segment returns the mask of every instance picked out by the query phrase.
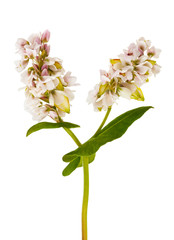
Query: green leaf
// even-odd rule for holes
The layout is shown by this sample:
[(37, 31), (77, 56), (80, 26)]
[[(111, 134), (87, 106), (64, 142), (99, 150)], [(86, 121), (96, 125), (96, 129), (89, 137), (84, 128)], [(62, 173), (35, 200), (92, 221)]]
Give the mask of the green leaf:
[(72, 161), (76, 158), (80, 156), (88, 156), (92, 155), (96, 153), (100, 147), (109, 142), (119, 138), (126, 132), (128, 128), (131, 124), (142, 116), (145, 112), (151, 108), (153, 108), (151, 106), (147, 106), (145, 107), (140, 107), (129, 111), (119, 116), (112, 121), (102, 129), (96, 137), (93, 137), (83, 144), (78, 148), (76, 150), (69, 153), (63, 156), (63, 161), (67, 162), (71, 162)]
[(63, 170), (62, 174), (63, 176), (67, 176), (71, 174), (78, 166), (80, 162), (80, 157), (77, 157), (76, 159), (69, 163), (65, 169)]
[(53, 123), (49, 122), (42, 122), (38, 123), (34, 125), (27, 131), (26, 136), (28, 136), (32, 133), (42, 129), (57, 128), (63, 127), (68, 128), (74, 128), (79, 127), (81, 126), (72, 123), (66, 122)]
[[(82, 167), (82, 162), (81, 157), (78, 157), (76, 158), (68, 164), (66, 168), (63, 170), (62, 174), (63, 176), (67, 176), (71, 174), (76, 168), (81, 167)], [(95, 154), (91, 155), (93, 156), (89, 156), (88, 161), (89, 164), (94, 161), (95, 157)]]

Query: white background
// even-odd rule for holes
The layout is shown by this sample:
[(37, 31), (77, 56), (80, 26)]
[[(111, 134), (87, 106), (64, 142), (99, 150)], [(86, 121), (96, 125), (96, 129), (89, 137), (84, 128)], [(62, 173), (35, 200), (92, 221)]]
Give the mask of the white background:
[(151, 40), (154, 45), (163, 50), (158, 62), (162, 67), (162, 72), (155, 78), (151, 78), (149, 83), (143, 87), (145, 102), (130, 101), (122, 99), (113, 108), (108, 121), (127, 110), (144, 105), (151, 105), (155, 107), (147, 112), (141, 119), (134, 123), (122, 138), (101, 148), (97, 155), (96, 159), (90, 166), (90, 190), (88, 223), (88, 232), (89, 240), (174, 240), (174, 180), (173, 127), (174, 117), (172, 116), (173, 108), (174, 69), (173, 52), (174, 41), (173, 30), (174, 19), (172, 1), (141, 1), (87, 0), (27, 1), (16, 0), (2, 2), (0, 19), (1, 25), (0, 50), (1, 82), (1, 135), (0, 186), (0, 240), (56, 240), (81, 239), (81, 207), (83, 187), (83, 180), (82, 169), (78, 169), (71, 176), (64, 178), (61, 173), (66, 164), (60, 159), (64, 154), (76, 148), (75, 144), (62, 129), (52, 130), (43, 130), (26, 138), (25, 134), (28, 128), (35, 123), (23, 107), (24, 99), (24, 91), (17, 91), (22, 85), (19, 74), (15, 71), (14, 62), (18, 57), (15, 53), (15, 42), (18, 37), (27, 38), (31, 33), (35, 33), (49, 29), (51, 33), (51, 55), (63, 59), (65, 69), (72, 71), (73, 75), (77, 76), (80, 85), (76, 90), (76, 98), (72, 103), (71, 114), (64, 119), (81, 125), (81, 129), (73, 130), (83, 143), (95, 132), (105, 113), (94, 113), (91, 105), (87, 106), (86, 99), (88, 92), (99, 80), (99, 69), (108, 69), (109, 59), (115, 57), (132, 42), (142, 36)]

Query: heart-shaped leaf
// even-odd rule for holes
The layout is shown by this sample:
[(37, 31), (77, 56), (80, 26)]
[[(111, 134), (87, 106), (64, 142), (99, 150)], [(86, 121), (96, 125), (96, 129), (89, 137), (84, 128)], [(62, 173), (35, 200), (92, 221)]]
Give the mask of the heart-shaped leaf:
[(151, 106), (147, 106), (145, 107), (140, 107), (129, 111), (119, 116), (112, 121), (102, 129), (96, 137), (93, 137), (83, 144), (78, 148), (76, 150), (69, 153), (63, 156), (63, 161), (67, 162), (71, 162), (72, 161), (76, 158), (80, 156), (89, 156), (95, 154), (101, 146), (109, 142), (119, 138), (123, 135), (131, 124), (142, 116), (145, 112), (151, 108), (153, 108)]
[(58, 128), (62, 127), (69, 128), (76, 128), (81, 126), (72, 123), (66, 122), (53, 123), (49, 122), (41, 122), (39, 123), (38, 123), (34, 125), (27, 131), (26, 136), (28, 136), (32, 133), (42, 129)]

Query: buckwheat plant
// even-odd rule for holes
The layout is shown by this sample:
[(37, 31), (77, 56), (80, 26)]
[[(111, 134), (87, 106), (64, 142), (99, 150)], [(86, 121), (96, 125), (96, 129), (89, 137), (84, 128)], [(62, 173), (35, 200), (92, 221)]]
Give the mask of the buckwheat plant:
[[(109, 115), (113, 104), (121, 97), (140, 101), (144, 101), (144, 97), (141, 86), (149, 81), (150, 77), (159, 73), (161, 68), (157, 63), (155, 59), (159, 57), (160, 50), (151, 45), (151, 41), (141, 38), (133, 43), (116, 58), (110, 60), (109, 71), (100, 70), (100, 81), (89, 94), (87, 99), (88, 103), (92, 103), (95, 111), (106, 111), (105, 117), (96, 131), (89, 140), (82, 144), (70, 128), (80, 127), (78, 125), (63, 121), (63, 117), (70, 112), (70, 102), (74, 97), (73, 91), (70, 87), (78, 85), (75, 77), (71, 76), (71, 72), (65, 72), (61, 61), (58, 57), (49, 57), (50, 49), (48, 42), (50, 37), (50, 33), (47, 29), (44, 33), (32, 34), (27, 40), (20, 38), (16, 42), (17, 51), (21, 56), (20, 60), (16, 61), (16, 67), (17, 71), (21, 72), (21, 79), (25, 86), (25, 107), (32, 115), (34, 120), (40, 121), (31, 127), (27, 132), (27, 136), (41, 129), (52, 128), (63, 128), (67, 132), (77, 145), (77, 149), (68, 153), (63, 156), (63, 161), (69, 163), (63, 171), (63, 176), (69, 176), (77, 167), (83, 167), (84, 177), (84, 188), (82, 210), (82, 240), (87, 240), (87, 216), (89, 185), (89, 172), (88, 165), (94, 161), (96, 153), (100, 147), (109, 142), (121, 137), (132, 123), (141, 117), (152, 106), (144, 106), (128, 111), (117, 117), (104, 127), (104, 125)], [(50, 122), (39, 122), (48, 116), (53, 120)]]

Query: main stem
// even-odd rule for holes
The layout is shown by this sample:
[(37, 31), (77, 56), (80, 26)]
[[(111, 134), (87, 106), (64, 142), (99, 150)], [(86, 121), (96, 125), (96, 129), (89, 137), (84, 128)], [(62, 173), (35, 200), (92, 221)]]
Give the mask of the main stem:
[[(87, 240), (87, 213), (88, 207), (89, 189), (89, 175), (88, 160), (88, 156), (84, 156), (80, 158), (82, 158), (82, 162), (84, 175), (84, 190), (83, 195), (82, 212), (82, 240)], [(104, 125), (110, 113), (111, 109), (111, 107), (109, 107), (103, 120), (99, 127), (93, 136), (93, 137), (97, 136), (100, 131)], [(68, 128), (63, 127), (65, 128), (64, 129), (71, 137), (77, 145), (77, 146), (81, 146), (81, 144), (79, 140), (72, 131)]]
[[(87, 240), (87, 211), (88, 205), (89, 187), (89, 175), (88, 162), (88, 158), (87, 156), (83, 156), (82, 158), (82, 162), (84, 175), (84, 191), (83, 196), (82, 213), (82, 240)], [(81, 144), (79, 140), (75, 135), (70, 129), (64, 127), (64, 130), (67, 132), (77, 145), (77, 146), (81, 146)]]
[(88, 162), (88, 158), (87, 156), (83, 156), (82, 158), (82, 162), (84, 175), (84, 191), (83, 196), (82, 213), (82, 240), (87, 240), (87, 212), (88, 206), (89, 190), (89, 175)]

